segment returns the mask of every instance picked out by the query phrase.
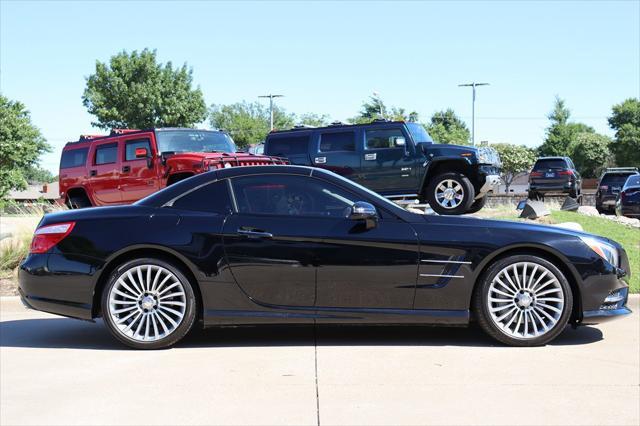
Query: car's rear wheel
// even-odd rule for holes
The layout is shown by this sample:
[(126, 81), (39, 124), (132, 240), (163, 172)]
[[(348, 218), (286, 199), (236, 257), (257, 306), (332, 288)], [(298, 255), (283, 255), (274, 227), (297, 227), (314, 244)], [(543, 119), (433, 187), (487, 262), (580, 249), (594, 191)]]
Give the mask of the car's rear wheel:
[(488, 195), (484, 195), (484, 196), (474, 201), (470, 208), (467, 211), (467, 213), (475, 213), (482, 209), (486, 204), (488, 197)]
[(118, 340), (131, 347), (139, 349), (158, 349), (172, 346), (184, 337), (193, 326), (196, 316), (196, 300), (191, 284), (181, 270), (174, 265), (163, 260), (151, 258), (144, 258), (127, 262), (114, 270), (102, 294), (102, 311), (105, 323), (110, 331)]
[(465, 175), (455, 172), (451, 172), (435, 176), (428, 185), (426, 191), (426, 199), (433, 210), (437, 213), (443, 215), (457, 215), (466, 213), (471, 206), (475, 197), (475, 191), (471, 182)]
[(563, 331), (568, 322), (572, 309), (573, 298), (570, 286), (565, 276), (555, 265), (540, 257), (528, 255), (517, 255), (502, 259), (492, 264), (480, 280), (474, 299), (474, 308), (479, 323), (483, 330), (498, 341), (513, 346), (537, 346), (547, 344)]

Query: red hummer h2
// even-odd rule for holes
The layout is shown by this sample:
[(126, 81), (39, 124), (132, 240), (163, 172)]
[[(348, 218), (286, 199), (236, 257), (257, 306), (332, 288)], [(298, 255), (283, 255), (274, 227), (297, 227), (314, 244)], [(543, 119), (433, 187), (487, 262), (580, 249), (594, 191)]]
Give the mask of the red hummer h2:
[(68, 142), (63, 149), (60, 166), (59, 178), (61, 199), (71, 208), (125, 204), (132, 203), (150, 194), (185, 178), (217, 168), (254, 165), (288, 164), (288, 161), (280, 158), (237, 152), (234, 142), (229, 135), (223, 132), (182, 128), (159, 128), (148, 130), (113, 130), (109, 136), (81, 136), (77, 142)]

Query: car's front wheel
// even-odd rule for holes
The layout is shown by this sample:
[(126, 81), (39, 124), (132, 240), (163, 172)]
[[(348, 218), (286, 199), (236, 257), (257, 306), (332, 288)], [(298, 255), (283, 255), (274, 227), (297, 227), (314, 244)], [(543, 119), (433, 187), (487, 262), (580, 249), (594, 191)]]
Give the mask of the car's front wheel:
[(475, 191), (471, 182), (465, 175), (455, 172), (449, 172), (434, 177), (429, 184), (426, 189), (425, 197), (431, 208), (437, 213), (443, 215), (457, 215), (466, 213), (471, 206), (475, 197)]
[(567, 324), (572, 311), (572, 292), (567, 279), (557, 267), (545, 259), (530, 255), (515, 255), (500, 260), (491, 265), (481, 279), (474, 297), (474, 309), (479, 323), (483, 330), (500, 342), (514, 346), (538, 346), (548, 343), (560, 334)]
[(158, 349), (172, 346), (184, 337), (193, 326), (196, 316), (196, 300), (191, 284), (181, 270), (174, 265), (163, 260), (151, 258), (143, 258), (124, 263), (114, 270), (103, 292), (101, 306), (105, 324), (109, 330), (118, 340), (131, 347), (139, 349)]

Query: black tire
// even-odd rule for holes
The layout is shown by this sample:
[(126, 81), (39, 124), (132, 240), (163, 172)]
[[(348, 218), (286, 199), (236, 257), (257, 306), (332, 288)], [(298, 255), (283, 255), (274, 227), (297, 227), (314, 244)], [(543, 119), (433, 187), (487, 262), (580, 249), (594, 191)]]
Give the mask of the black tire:
[(84, 195), (75, 195), (68, 197), (66, 205), (71, 209), (77, 209), (91, 207), (93, 206), (87, 196), (83, 194)]
[(488, 197), (488, 195), (486, 195), (481, 198), (474, 201), (470, 208), (467, 211), (467, 213), (475, 213), (482, 209), (486, 204)]
[[(458, 215), (466, 213), (471, 206), (475, 197), (475, 190), (470, 180), (463, 174), (456, 172), (448, 172), (436, 176), (432, 178), (426, 188), (426, 192), (423, 197), (429, 204), (431, 208), (437, 213), (443, 215)], [(444, 206), (437, 200), (435, 192), (437, 187), (445, 181), (452, 181), (460, 185), (462, 198), (456, 206), (449, 208)]]
[[(472, 305), (479, 324), (486, 333), (498, 341), (511, 346), (521, 346), (526, 347), (544, 345), (556, 338), (565, 328), (568, 323), (573, 307), (573, 296), (570, 285), (562, 272), (554, 265), (545, 259), (531, 255), (515, 255), (498, 260), (491, 265), (478, 281)], [(520, 265), (524, 262), (546, 268), (558, 281), (553, 283), (554, 288), (561, 289), (563, 304), (557, 322), (545, 332), (538, 336), (520, 338), (512, 336), (502, 328), (498, 326), (489, 309), (489, 295), (492, 282), (506, 267), (516, 264)], [(536, 322), (536, 333), (538, 330), (537, 325), (543, 328), (541, 323), (533, 318), (534, 312), (540, 318), (549, 319), (537, 313), (538, 306), (543, 306), (539, 299), (542, 295), (533, 297), (526, 308), (519, 306), (514, 298), (513, 305), (516, 309), (514, 316), (519, 315), (521, 310), (529, 309), (529, 315), (532, 321)], [(515, 308), (507, 305), (511, 302), (502, 302), (506, 308), (495, 315), (506, 314)], [(523, 313), (525, 323), (529, 324), (526, 314)], [(506, 321), (512, 317), (506, 317)], [(546, 288), (543, 285), (540, 289)], [(535, 289), (535, 285), (530, 286)]]
[[(111, 273), (109, 280), (102, 293), (101, 301), (102, 315), (107, 328), (115, 338), (129, 347), (137, 349), (161, 349), (173, 346), (185, 336), (193, 327), (196, 319), (197, 301), (191, 283), (182, 271), (172, 263), (156, 258), (140, 258), (123, 263)], [(170, 333), (163, 337), (152, 341), (142, 341), (125, 335), (118, 327), (112, 317), (109, 298), (112, 289), (119, 279), (134, 268), (142, 265), (163, 268), (171, 273), (179, 282), (184, 292), (184, 315), (176, 327)], [(157, 329), (162, 330), (158, 322)], [(144, 322), (140, 318), (140, 323)], [(130, 321), (135, 324), (135, 320)], [(154, 327), (156, 322), (154, 318)]]

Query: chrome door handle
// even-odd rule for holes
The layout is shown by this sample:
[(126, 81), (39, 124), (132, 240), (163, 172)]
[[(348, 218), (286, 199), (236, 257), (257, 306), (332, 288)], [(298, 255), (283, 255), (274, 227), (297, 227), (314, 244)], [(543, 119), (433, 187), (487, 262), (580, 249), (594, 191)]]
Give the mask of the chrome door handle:
[(314, 162), (317, 164), (326, 164), (326, 157), (315, 157)]
[(257, 230), (253, 230), (243, 229), (241, 228), (237, 230), (237, 232), (240, 236), (244, 236), (250, 238), (273, 238), (273, 234), (266, 232)]

